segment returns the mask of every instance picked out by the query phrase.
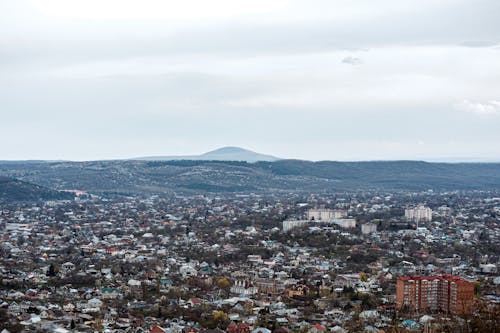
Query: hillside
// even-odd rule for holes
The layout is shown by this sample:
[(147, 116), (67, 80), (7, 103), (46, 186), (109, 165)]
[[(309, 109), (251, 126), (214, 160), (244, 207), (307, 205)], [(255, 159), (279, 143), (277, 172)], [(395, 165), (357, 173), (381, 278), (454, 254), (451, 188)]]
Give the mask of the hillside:
[(157, 193), (254, 192), (295, 191), (306, 192), (322, 192), (372, 190), (405, 190), (414, 191), (431, 189), (436, 190), (500, 190), (500, 163), (467, 163), (453, 164), (410, 161), (370, 162), (334, 162), (330, 161), (316, 162), (296, 160), (281, 160), (273, 162), (199, 161), (181, 160), (177, 161), (107, 161), (85, 162), (0, 162), (0, 174), (10, 177), (56, 189), (78, 189), (104, 193), (121, 193), (126, 194)]
[(73, 194), (52, 190), (48, 188), (11, 178), (0, 176), (0, 202), (25, 201), (55, 200), (62, 199), (69, 199), (73, 198)]

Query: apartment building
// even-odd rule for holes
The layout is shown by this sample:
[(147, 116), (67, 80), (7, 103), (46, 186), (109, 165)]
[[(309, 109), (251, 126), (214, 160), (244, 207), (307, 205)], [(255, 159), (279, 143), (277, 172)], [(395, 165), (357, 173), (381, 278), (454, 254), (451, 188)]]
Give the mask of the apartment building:
[(413, 208), (409, 208), (405, 209), (405, 217), (407, 221), (416, 222), (423, 222), (432, 221), (432, 210), (428, 207), (421, 205), (420, 206)]
[(461, 315), (472, 312), (474, 297), (474, 283), (457, 276), (451, 275), (444, 275), (442, 276), (411, 276), (399, 277), (397, 281), (396, 298), (396, 306), (398, 310), (406, 309), (423, 313), (426, 312), (442, 312)]
[(322, 221), (328, 221), (331, 219), (341, 219), (346, 217), (347, 216), (347, 212), (348, 211), (335, 209), (336, 210), (330, 209), (311, 209), (307, 211), (307, 219), (309, 220)]

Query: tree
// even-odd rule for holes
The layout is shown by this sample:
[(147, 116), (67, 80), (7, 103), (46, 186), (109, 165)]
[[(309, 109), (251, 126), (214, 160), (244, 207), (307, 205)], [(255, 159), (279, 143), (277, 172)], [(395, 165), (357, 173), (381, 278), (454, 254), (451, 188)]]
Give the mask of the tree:
[(49, 269), (47, 273), (47, 276), (52, 277), (56, 276), (55, 266), (52, 263), (49, 267)]
[(218, 287), (222, 289), (226, 289), (229, 288), (230, 284), (230, 281), (226, 278), (225, 277), (223, 278), (218, 279), (217, 284)]
[(227, 326), (228, 322), (228, 314), (223, 311), (215, 311), (213, 315), (213, 321), (214, 321), (216, 326), (220, 328), (224, 328)]
[(474, 281), (474, 293), (476, 296), (480, 296), (481, 292), (481, 285), (479, 281)]
[(227, 319), (228, 317), (228, 315), (223, 311), (216, 311), (213, 315), (213, 319), (217, 321), (222, 321)]

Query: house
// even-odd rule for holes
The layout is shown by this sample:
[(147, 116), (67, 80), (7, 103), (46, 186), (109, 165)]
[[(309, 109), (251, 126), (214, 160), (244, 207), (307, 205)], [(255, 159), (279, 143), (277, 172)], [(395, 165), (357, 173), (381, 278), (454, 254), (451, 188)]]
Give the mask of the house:
[(101, 300), (96, 298), (92, 298), (85, 303), (77, 303), (77, 308), (80, 309), (82, 313), (94, 313), (99, 312), (101, 307), (103, 303)]
[(116, 299), (121, 297), (122, 295), (118, 290), (117, 288), (101, 288), (101, 295), (102, 299)]
[(141, 298), (143, 297), (143, 293), (142, 282), (138, 280), (132, 279), (130, 279), (127, 284), (128, 286), (128, 294), (134, 297)]
[(41, 319), (48, 319), (50, 316), (49, 312), (46, 310), (42, 310), (44, 311), (41, 311), (39, 315)]
[(250, 328), (248, 324), (239, 324), (229, 327), (228, 327), (227, 331), (230, 333), (250, 333)]
[(103, 303), (100, 299), (94, 298), (91, 299), (87, 302), (89, 306), (93, 307), (97, 307), (100, 308), (103, 304)]
[(362, 311), (359, 315), (359, 318), (363, 320), (377, 319), (380, 316), (378, 311), (376, 310), (364, 310), (366, 311)]
[(185, 278), (193, 276), (197, 276), (197, 270), (193, 267), (190, 265), (184, 265), (179, 268), (179, 273), (183, 276), (181, 277)]
[(8, 312), (10, 315), (17, 316), (21, 314), (22, 312), (21, 306), (17, 303), (16, 302), (12, 302), (9, 306), (8, 308)]
[(335, 280), (334, 283), (335, 286), (344, 287), (353, 287), (360, 282), (360, 274), (339, 274)]
[(294, 285), (289, 288), (288, 288), (286, 292), (288, 297), (292, 298), (297, 297), (302, 297), (307, 295), (309, 291), (309, 289), (307, 286), (303, 285)]
[(239, 280), (235, 280), (234, 284), (230, 289), (230, 293), (246, 296), (248, 296), (257, 294), (258, 290), (258, 288), (254, 286), (253, 285), (250, 280), (237, 279)]
[(252, 333), (270, 333), (272, 332), (268, 329), (263, 327), (256, 327), (253, 331), (252, 329)]
[(325, 327), (319, 324), (314, 324), (308, 331), (308, 333), (324, 333), (325, 331)]
[(224, 331), (219, 328), (214, 328), (216, 329), (207, 329), (200, 332), (201, 333), (225, 333), (225, 331)]
[(166, 330), (162, 328), (159, 326), (154, 326), (148, 331), (151, 333), (166, 333)]
[(347, 331), (341, 327), (337, 325), (338, 326), (334, 326), (331, 330), (332, 332), (337, 333), (347, 333)]
[(67, 303), (63, 305), (63, 310), (67, 312), (73, 312), (75, 310), (75, 306), (71, 303)]
[(259, 278), (254, 280), (254, 284), (258, 289), (260, 293), (271, 294), (277, 294), (282, 293), (286, 289), (284, 284), (282, 281), (278, 281), (273, 279), (269, 279)]
[(192, 307), (199, 306), (201, 305), (201, 300), (199, 298), (195, 297), (191, 298), (190, 298), (187, 303)]
[(69, 262), (66, 262), (61, 265), (61, 273), (66, 274), (74, 270), (75, 269), (75, 265), (73, 263)]

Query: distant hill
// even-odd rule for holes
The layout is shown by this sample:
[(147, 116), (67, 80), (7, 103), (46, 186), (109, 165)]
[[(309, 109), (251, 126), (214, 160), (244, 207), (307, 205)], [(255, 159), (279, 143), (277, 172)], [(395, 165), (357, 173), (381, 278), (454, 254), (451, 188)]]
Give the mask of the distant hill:
[(179, 160), (201, 160), (224, 161), (243, 161), (247, 162), (252, 163), (259, 161), (275, 161), (281, 159), (274, 156), (257, 153), (250, 150), (245, 149), (238, 147), (224, 147), (200, 155), (184, 156), (155, 156), (134, 158), (137, 160), (158, 161)]
[(298, 160), (280, 160), (272, 162), (261, 162), (196, 160), (144, 161), (127, 160), (123, 161), (62, 162), (0, 162), (0, 174), (56, 189), (77, 189), (100, 193), (141, 194), (163, 193), (252, 192), (325, 192), (379, 190), (385, 191), (460, 190), (500, 190), (500, 163), (431, 163), (419, 161), (339, 162), (328, 161), (314, 162)]
[(70, 193), (52, 190), (45, 187), (7, 177), (0, 176), (0, 202), (27, 201), (53, 200), (62, 199), (72, 199), (74, 196)]

